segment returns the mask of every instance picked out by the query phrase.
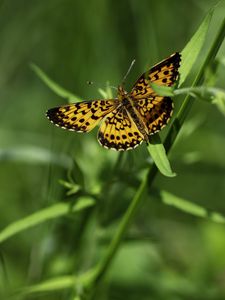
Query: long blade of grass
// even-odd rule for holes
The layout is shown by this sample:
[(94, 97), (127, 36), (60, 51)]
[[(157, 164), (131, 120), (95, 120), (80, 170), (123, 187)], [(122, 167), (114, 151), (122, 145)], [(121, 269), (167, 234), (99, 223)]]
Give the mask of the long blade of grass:
[(23, 289), (22, 294), (38, 293), (43, 292), (53, 292), (59, 290), (67, 289), (73, 287), (77, 284), (77, 277), (75, 276), (63, 276), (51, 279), (50, 279), (40, 283)]
[(213, 13), (214, 9), (210, 9), (209, 13), (206, 15), (203, 21), (198, 29), (191, 39), (184, 48), (181, 53), (182, 63), (180, 69), (180, 76), (179, 85), (180, 85), (185, 81), (193, 66), (202, 48), (205, 41), (208, 30)]
[(55, 218), (61, 217), (69, 213), (73, 213), (78, 212), (88, 207), (92, 206), (95, 202), (93, 198), (89, 197), (85, 197), (83, 196), (84, 197), (80, 197), (73, 207), (70, 203), (59, 203), (32, 214), (20, 220), (14, 222), (9, 225), (0, 232), (0, 243), (17, 234), (32, 227)]
[(78, 276), (71, 275), (67, 276), (61, 276), (46, 280), (40, 283), (29, 286), (22, 289), (17, 293), (20, 294), (25, 295), (27, 294), (53, 292), (57, 290), (61, 290), (71, 288), (73, 288), (77, 286), (82, 289), (88, 286), (89, 286), (95, 277), (98, 270), (96, 267), (95, 267)]
[(190, 214), (194, 216), (205, 218), (208, 218), (215, 222), (220, 223), (225, 223), (225, 217), (222, 215), (216, 212), (212, 212), (208, 210), (202, 206), (198, 205), (180, 197), (174, 195), (166, 191), (160, 191), (160, 195), (163, 203), (167, 205), (172, 206), (186, 213)]
[(40, 79), (56, 94), (61, 97), (68, 99), (69, 102), (77, 102), (81, 101), (81, 98), (80, 98), (64, 88), (51, 79), (45, 74), (43, 70), (33, 63), (29, 65), (31, 68)]

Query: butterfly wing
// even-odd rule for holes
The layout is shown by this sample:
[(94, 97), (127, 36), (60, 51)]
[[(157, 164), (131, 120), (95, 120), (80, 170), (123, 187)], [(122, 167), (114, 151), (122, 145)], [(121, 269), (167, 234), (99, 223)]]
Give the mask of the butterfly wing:
[(137, 113), (140, 117), (145, 125), (147, 131), (149, 135), (153, 134), (159, 131), (164, 127), (166, 126), (170, 119), (173, 111), (173, 102), (170, 97), (152, 96), (151, 97), (142, 99), (137, 99), (137, 101), (134, 101), (134, 107), (137, 111)]
[(134, 85), (134, 86), (130, 94), (132, 97), (137, 98), (147, 98), (151, 95), (156, 95), (152, 88), (150, 86), (149, 82), (153, 82), (156, 84), (163, 86), (170, 86), (174, 84), (177, 79), (179, 74), (178, 71), (180, 64), (181, 59), (181, 55), (178, 53), (174, 53), (169, 57), (161, 62), (157, 64), (148, 71), (142, 74), (141, 76)]
[(88, 132), (92, 130), (103, 118), (115, 108), (118, 104), (116, 98), (111, 100), (103, 100), (85, 101), (72, 104), (49, 109), (46, 114), (49, 120), (56, 125), (62, 128), (67, 129), (72, 131), (83, 132)]
[(173, 110), (173, 102), (169, 97), (165, 97), (159, 96), (154, 92), (149, 83), (152, 82), (162, 86), (170, 86), (174, 84), (177, 79), (179, 74), (178, 71), (180, 65), (181, 57), (180, 53), (174, 53), (168, 58), (159, 63), (153, 67), (139, 78), (135, 84), (130, 94), (130, 95), (133, 100), (134, 106), (146, 127), (148, 134), (153, 134), (161, 130), (167, 124), (171, 117)]
[(126, 109), (122, 105), (107, 115), (105, 119), (102, 123), (99, 129), (98, 136), (98, 140), (101, 145), (107, 148), (113, 149), (119, 151), (123, 151), (128, 150), (134, 148), (140, 144), (144, 139), (144, 137), (138, 129), (132, 118), (128, 114)]

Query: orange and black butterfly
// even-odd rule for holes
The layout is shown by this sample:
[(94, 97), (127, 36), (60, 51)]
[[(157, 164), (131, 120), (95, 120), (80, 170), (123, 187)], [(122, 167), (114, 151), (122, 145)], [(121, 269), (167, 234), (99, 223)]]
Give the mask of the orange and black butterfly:
[(132, 149), (136, 147), (144, 141), (148, 142), (149, 136), (161, 130), (167, 124), (171, 117), (173, 110), (173, 103), (171, 98), (157, 95), (151, 87), (150, 82), (163, 86), (172, 86), (177, 80), (179, 75), (178, 70), (180, 65), (181, 57), (180, 53), (175, 53), (159, 63), (143, 74), (141, 76), (134, 85), (130, 93), (126, 92), (122, 86), (118, 86), (118, 94), (116, 99), (84, 101), (47, 110), (47, 116), (50, 121), (59, 127), (73, 131), (82, 132), (88, 132), (101, 122), (98, 134), (98, 140), (100, 144), (106, 148), (122, 151)]

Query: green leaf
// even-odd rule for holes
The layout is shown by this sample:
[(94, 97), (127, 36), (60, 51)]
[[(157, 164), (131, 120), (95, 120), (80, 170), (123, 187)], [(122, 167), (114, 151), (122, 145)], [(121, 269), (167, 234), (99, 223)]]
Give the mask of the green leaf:
[(63, 277), (59, 277), (47, 280), (39, 284), (34, 285), (26, 288), (24, 288), (23, 292), (24, 294), (28, 294), (42, 292), (54, 292), (58, 290), (61, 290), (70, 288), (75, 286), (77, 282), (77, 277), (75, 276), (61, 276)]
[(203, 85), (208, 86), (215, 86), (216, 82), (217, 84), (218, 75), (218, 71), (221, 65), (221, 61), (219, 59), (215, 59), (206, 69), (204, 77)]
[(150, 136), (149, 141), (147, 148), (153, 160), (160, 172), (164, 175), (168, 177), (175, 177), (176, 175), (177, 174), (173, 172), (171, 168), (170, 163), (166, 154), (166, 152), (164, 146), (161, 142), (160, 138), (158, 134), (153, 134), (155, 135)]
[(176, 87), (172, 86), (171, 87), (165, 86), (163, 86), (156, 84), (153, 82), (149, 82), (151, 87), (155, 91), (157, 95), (164, 96), (173, 97), (174, 95), (174, 88)]
[(220, 223), (225, 223), (225, 217), (217, 212), (213, 212), (209, 211), (205, 208), (197, 204), (191, 202), (180, 197), (178, 197), (166, 191), (160, 191), (160, 195), (162, 200), (164, 204), (171, 206), (173, 206), (178, 209), (189, 214), (200, 217), (205, 218), (207, 218), (215, 222)]
[(67, 193), (65, 193), (69, 196), (75, 194), (81, 189), (79, 185), (73, 182), (71, 182), (60, 179), (59, 182), (59, 183), (67, 189), (68, 189)]
[(73, 276), (69, 275), (67, 276), (62, 276), (50, 279), (40, 283), (25, 288), (21, 290), (23, 294), (28, 294), (44, 292), (55, 292), (56, 290), (60, 290), (73, 288), (77, 286), (83, 288), (88, 286), (95, 278), (98, 271), (98, 267), (96, 265), (95, 267), (82, 274), (78, 276)]
[(113, 98), (112, 87), (111, 87), (109, 82), (107, 80), (106, 84), (106, 88), (107, 98), (112, 99)]
[(69, 91), (65, 89), (58, 84), (47, 76), (38, 66), (32, 63), (30, 66), (31, 68), (40, 79), (56, 94), (61, 97), (68, 99), (69, 102), (77, 102), (81, 101), (81, 98), (75, 95)]
[(214, 92), (214, 98), (212, 99), (212, 103), (216, 105), (219, 111), (224, 115), (225, 115), (225, 91), (221, 89), (219, 89), (213, 88)]
[(182, 51), (181, 53), (181, 57), (182, 61), (181, 61), (179, 85), (180, 85), (185, 81), (193, 66), (202, 48), (205, 41), (208, 30), (212, 16), (213, 12), (213, 9), (210, 9), (209, 13), (206, 16), (196, 32), (195, 33), (191, 39)]
[(16, 234), (37, 225), (55, 218), (61, 217), (68, 214), (68, 213), (72, 213), (77, 212), (91, 206), (95, 204), (95, 201), (90, 197), (83, 197), (85, 196), (77, 198), (80, 199), (72, 206), (71, 207), (71, 203), (59, 203), (32, 214), (18, 221), (13, 222), (0, 232), (0, 243), (6, 240)]
[(225, 217), (219, 213), (215, 212), (212, 212), (210, 215), (210, 219), (215, 222), (217, 223), (224, 224), (225, 222)]
[(225, 90), (218, 88), (212, 87), (208, 87), (203, 86), (199, 87), (191, 87), (178, 89), (173, 92), (177, 95), (186, 94), (192, 95), (192, 97), (196, 98), (200, 98), (201, 100), (209, 102), (216, 105), (219, 110), (222, 114), (225, 114)]
[(51, 163), (67, 169), (72, 167), (73, 163), (72, 159), (68, 156), (64, 154), (58, 154), (54, 153), (48, 149), (43, 148), (34, 146), (32, 145), (27, 145), (23, 146), (15, 146), (11, 148), (0, 149), (0, 161), (5, 161), (22, 162), (28, 164), (47, 164)]
[(106, 89), (103, 89), (99, 88), (98, 91), (103, 98), (106, 99), (111, 99), (113, 98), (112, 89), (109, 84), (109, 82), (107, 82), (106, 85)]
[(101, 96), (105, 99), (107, 99), (108, 98), (107, 91), (106, 91), (101, 88), (99, 88), (98, 91)]

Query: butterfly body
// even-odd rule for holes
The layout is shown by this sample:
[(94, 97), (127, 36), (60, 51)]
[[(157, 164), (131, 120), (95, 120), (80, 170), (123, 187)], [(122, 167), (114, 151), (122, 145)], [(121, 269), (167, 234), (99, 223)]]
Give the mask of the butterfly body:
[(175, 53), (168, 58), (155, 66), (147, 72), (142, 74), (134, 86), (130, 93), (126, 92), (122, 86), (118, 86), (118, 93), (117, 98), (113, 99), (103, 100), (83, 101), (69, 105), (53, 108), (47, 111), (47, 116), (51, 122), (60, 127), (70, 130), (80, 132), (90, 132), (95, 126), (101, 122), (98, 134), (98, 140), (103, 147), (120, 151), (133, 149), (144, 141), (148, 142), (149, 136), (161, 130), (168, 122), (171, 117), (173, 109), (173, 103), (170, 98), (157, 95), (150, 86), (150, 82), (154, 82), (159, 85), (171, 86), (177, 80), (180, 57), (180, 53)]
[(121, 108), (123, 112), (126, 111), (126, 114), (129, 115), (130, 118), (132, 118), (138, 129), (142, 134), (146, 142), (148, 141), (148, 131), (143, 120), (142, 119), (135, 106), (135, 99), (132, 99), (132, 95), (131, 95), (127, 92), (124, 90), (123, 86), (119, 86), (118, 89), (118, 98), (121, 102)]

